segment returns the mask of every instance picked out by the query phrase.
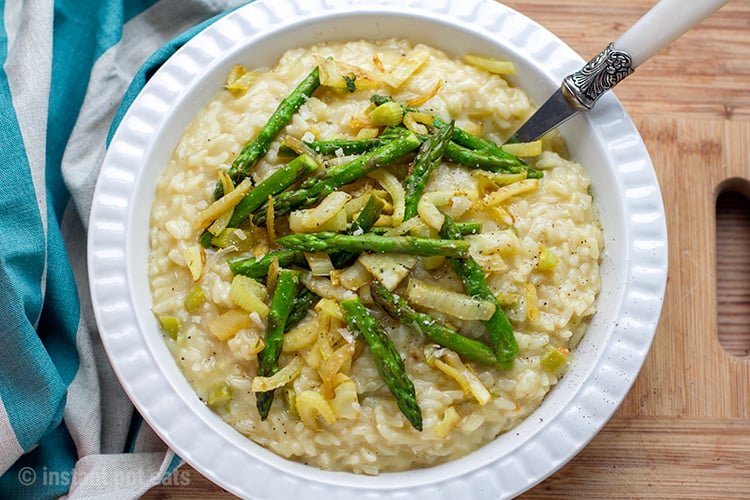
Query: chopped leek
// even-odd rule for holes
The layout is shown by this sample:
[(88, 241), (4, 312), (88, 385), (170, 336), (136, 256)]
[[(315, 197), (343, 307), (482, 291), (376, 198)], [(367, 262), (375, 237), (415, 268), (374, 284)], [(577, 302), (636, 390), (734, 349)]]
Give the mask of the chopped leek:
[(417, 118), (417, 113), (409, 112), (404, 117), (403, 122), (406, 128), (412, 132), (418, 135), (428, 135), (428, 130), (425, 125), (419, 122)]
[(371, 122), (376, 126), (387, 126), (394, 127), (402, 123), (404, 115), (402, 106), (394, 101), (390, 101), (376, 107), (372, 112), (370, 116)]
[(235, 93), (241, 93), (249, 89), (252, 84), (259, 78), (259, 74), (255, 72), (246, 70), (242, 65), (234, 65), (227, 77), (225, 88), (226, 89)]
[(193, 223), (194, 229), (203, 229), (218, 218), (234, 208), (245, 196), (253, 186), (251, 177), (247, 177), (233, 190), (214, 202), (199, 213)]
[(218, 248), (225, 248), (234, 247), (239, 251), (249, 251), (252, 247), (252, 238), (244, 230), (237, 228), (227, 228), (211, 239), (211, 245)]
[(191, 274), (193, 281), (198, 281), (201, 277), (203, 273), (205, 264), (205, 250), (201, 245), (196, 244), (184, 248), (182, 254), (188, 268)]
[(550, 344), (545, 347), (545, 352), (540, 361), (540, 365), (545, 372), (552, 373), (557, 373), (567, 362), (567, 356), (562, 352)]
[[(483, 406), (491, 399), (491, 395), (487, 389), (472, 370), (464, 364), (455, 352), (445, 348), (439, 348), (435, 345), (427, 345), (424, 350), (425, 358), (428, 365), (439, 370), (456, 381), (467, 395), (471, 395)], [(440, 359), (445, 357), (445, 362)]]
[(372, 281), (372, 276), (360, 261), (356, 261), (352, 266), (340, 271), (332, 271), (331, 274), (332, 281), (335, 277), (339, 285), (349, 290), (356, 290)]
[(367, 175), (376, 180), (390, 195), (393, 206), (392, 217), (391, 222), (394, 227), (400, 225), (403, 221), (405, 210), (405, 192), (402, 183), (391, 173), (384, 169), (379, 169)]
[(372, 139), (377, 138), (380, 132), (378, 128), (370, 128), (366, 127), (359, 130), (355, 138), (359, 140), (366, 139)]
[(320, 368), (319, 371), (322, 383), (321, 390), (323, 395), (329, 400), (334, 397), (335, 381), (337, 375), (344, 370), (344, 366), (350, 366), (355, 349), (354, 343), (347, 343), (335, 350), (325, 361)]
[(383, 80), (390, 86), (394, 88), (399, 88), (420, 68), (429, 60), (430, 56), (429, 50), (424, 45), (417, 45), (406, 55), (401, 58), (394, 67), (384, 75)]
[(184, 303), (186, 310), (191, 313), (195, 312), (201, 307), (205, 300), (205, 294), (203, 288), (199, 285), (195, 285), (190, 289), (185, 298)]
[(390, 291), (394, 290), (416, 265), (418, 258), (410, 255), (396, 254), (363, 254), (358, 260), (367, 270), (371, 274), (376, 278)]
[(343, 322), (344, 318), (343, 313), (339, 305), (338, 301), (332, 299), (326, 298), (322, 298), (315, 306), (315, 310), (334, 318), (338, 320)]
[(424, 195), (418, 200), (417, 211), (420, 219), (428, 226), (438, 231), (442, 226), (445, 219), (444, 215), (437, 207), (431, 196)]
[(516, 70), (512, 61), (496, 59), (497, 58), (484, 57), (476, 55), (468, 54), (464, 56), (464, 60), (469, 64), (494, 74), (506, 75), (507, 74), (515, 74)]
[(494, 314), (496, 307), (492, 301), (483, 300), (440, 287), (413, 278), (409, 280), (408, 291), (408, 301), (417, 305), (436, 310), (457, 318), (467, 320), (487, 320)]
[(306, 321), (291, 330), (284, 335), (284, 340), (282, 348), (282, 352), (287, 353), (299, 351), (308, 347), (315, 343), (318, 336), (317, 325), (318, 327), (318, 321)]
[(250, 316), (246, 311), (238, 309), (231, 309), (209, 321), (208, 326), (209, 331), (218, 339), (222, 341), (228, 340), (236, 335), (239, 330), (250, 327), (252, 323)]
[(210, 394), (207, 402), (208, 406), (214, 409), (218, 408), (227, 404), (232, 401), (233, 395), (232, 388), (228, 383), (224, 382), (215, 388)]
[(484, 203), (488, 206), (498, 205), (515, 196), (532, 192), (538, 188), (539, 184), (539, 179), (526, 179), (501, 188), (485, 197)]
[(557, 265), (559, 261), (558, 257), (553, 253), (545, 246), (541, 246), (537, 267), (541, 270), (547, 271), (554, 270)]
[[(518, 173), (498, 173), (481, 170), (473, 170), (472, 175), (478, 182), (487, 181), (491, 189), (495, 189), (499, 186), (503, 186), (519, 182), (527, 178), (527, 172), (523, 171)], [(486, 188), (487, 184), (482, 186)]]
[(525, 286), (525, 296), (526, 316), (529, 320), (534, 321), (538, 319), (540, 312), (538, 307), (538, 303), (537, 292), (536, 287), (531, 283), (527, 283)]
[(251, 278), (241, 275), (237, 275), (233, 278), (229, 293), (230, 297), (235, 304), (249, 313), (256, 312), (261, 318), (265, 318), (269, 312), (269, 307), (264, 303), (267, 293), (265, 288), (259, 283)]
[[(291, 213), (289, 219), (290, 229), (297, 233), (327, 231), (339, 231), (346, 228), (346, 213), (344, 209), (346, 204), (352, 199), (351, 195), (342, 191), (334, 191), (325, 198), (317, 207), (309, 209), (295, 211)], [(335, 228), (330, 226), (340, 226), (343, 220), (343, 228)], [(325, 224), (332, 220), (332, 224)]]
[(506, 144), (502, 146), (503, 151), (518, 157), (535, 157), (541, 155), (542, 151), (542, 140), (538, 140), (527, 143)]
[(313, 276), (312, 273), (303, 273), (301, 276), (302, 283), (311, 291), (320, 297), (334, 299), (340, 301), (355, 295), (350, 291), (340, 286), (334, 285), (331, 280), (326, 278)]
[(317, 252), (313, 253), (305, 253), (304, 255), (307, 262), (314, 277), (315, 276), (328, 276), (335, 269), (330, 257), (326, 252)]
[(313, 159), (318, 164), (318, 168), (322, 166), (324, 162), (319, 153), (314, 150), (307, 144), (301, 140), (291, 135), (284, 136), (281, 147), (287, 147), (297, 154), (300, 155), (306, 155)]
[(430, 271), (440, 268), (444, 263), (447, 257), (443, 256), (431, 256), (422, 258), (422, 263), (425, 270)]
[(301, 358), (295, 356), (288, 364), (271, 376), (266, 377), (262, 376), (253, 377), (252, 386), (252, 392), (265, 392), (277, 389), (289, 383), (299, 376), (302, 370), (304, 363)]
[(295, 418), (300, 417), (297, 411), (296, 400), (296, 391), (291, 387), (287, 387), (284, 394), (288, 413), (290, 417)]
[(443, 418), (434, 428), (435, 435), (441, 438), (446, 437), (456, 426), (460, 420), (460, 416), (454, 407), (455, 406), (450, 406), (445, 410)]
[(173, 340), (177, 340), (178, 335), (181, 329), (181, 322), (179, 318), (172, 316), (158, 316), (158, 320), (164, 333), (168, 336)]
[(422, 236), (412, 232), (420, 226), (424, 226), (424, 222), (419, 218), (413, 217), (399, 225), (388, 230), (383, 234), (386, 236), (400, 236), (411, 233), (416, 236)]
[(354, 92), (361, 89), (371, 89), (379, 86), (379, 81), (371, 74), (362, 68), (338, 61), (331, 58), (322, 58), (318, 57), (318, 64), (320, 75), (320, 82), (322, 86), (328, 87), (339, 90), (345, 90), (349, 92)]
[(351, 419), (355, 419), (359, 416), (360, 410), (360, 406), (358, 398), (356, 383), (350, 378), (342, 373), (338, 373), (335, 380), (336, 386), (335, 391), (335, 395), (330, 403), (334, 413), (337, 418)]
[(312, 390), (307, 390), (298, 394), (296, 398), (296, 405), (299, 416), (304, 425), (314, 430), (318, 429), (317, 421), (317, 417), (321, 417), (328, 425), (334, 424), (336, 416), (331, 405), (319, 392)]
[(235, 209), (230, 209), (217, 219), (208, 227), (207, 231), (211, 234), (215, 236), (219, 234), (227, 228), (232, 217)]

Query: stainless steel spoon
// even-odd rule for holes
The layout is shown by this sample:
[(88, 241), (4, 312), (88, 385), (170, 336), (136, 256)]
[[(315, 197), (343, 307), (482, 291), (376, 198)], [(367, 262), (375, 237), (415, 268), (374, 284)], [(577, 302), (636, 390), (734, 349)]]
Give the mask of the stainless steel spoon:
[(591, 60), (578, 71), (566, 77), (559, 88), (514, 135), (514, 139), (519, 142), (527, 142), (535, 140), (563, 123), (578, 113), (592, 109), (596, 101), (604, 94), (629, 75), (641, 64), (723, 6), (729, 0), (661, 0), (627, 31)]

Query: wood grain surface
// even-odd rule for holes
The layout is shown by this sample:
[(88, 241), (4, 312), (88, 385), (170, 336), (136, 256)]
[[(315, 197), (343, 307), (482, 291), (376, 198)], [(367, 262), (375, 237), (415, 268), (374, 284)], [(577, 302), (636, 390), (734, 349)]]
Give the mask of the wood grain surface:
[[(717, 226), (716, 197), (727, 189), (750, 196), (750, 0), (732, 0), (723, 9), (638, 69), (616, 92), (635, 121), (648, 148), (661, 184), (667, 212), (670, 267), (665, 305), (654, 344), (637, 381), (617, 413), (590, 445), (557, 473), (524, 495), (528, 498), (636, 497), (667, 498), (750, 498), (750, 264), (750, 216), (746, 197), (735, 195), (722, 198)], [(655, 2), (650, 0), (505, 0), (507, 4), (541, 23), (588, 59), (642, 15)], [(229, 495), (185, 465), (189, 486), (161, 486), (150, 491), (148, 498), (198, 498)]]

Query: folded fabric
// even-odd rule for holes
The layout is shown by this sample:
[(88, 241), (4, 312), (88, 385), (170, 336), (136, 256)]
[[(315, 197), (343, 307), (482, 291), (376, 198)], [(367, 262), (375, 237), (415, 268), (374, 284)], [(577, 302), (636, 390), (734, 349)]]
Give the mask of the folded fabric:
[(113, 129), (151, 73), (184, 42), (223, 14), (245, 2), (233, 0), (0, 0), (0, 159), (0, 183), (4, 191), (0, 199), (0, 350), (0, 498), (102, 497), (135, 498), (172, 473), (181, 462), (140, 419), (118, 383), (102, 347), (93, 317), (86, 273), (86, 227), (96, 179)]

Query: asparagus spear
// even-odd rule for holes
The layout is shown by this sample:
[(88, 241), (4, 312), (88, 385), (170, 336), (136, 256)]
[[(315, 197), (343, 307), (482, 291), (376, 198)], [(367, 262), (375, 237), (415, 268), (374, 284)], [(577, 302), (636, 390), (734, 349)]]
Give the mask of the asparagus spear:
[(351, 329), (360, 332), (369, 346), (374, 362), (379, 374), (394, 397), (400, 410), (415, 429), (421, 431), (423, 427), (421, 410), (416, 399), (416, 394), (413, 384), (406, 373), (403, 361), (395, 346), (385, 331), (375, 318), (370, 315), (358, 297), (354, 297), (341, 302), (345, 320)]
[[(409, 132), (405, 137), (393, 140), (376, 149), (353, 160), (330, 170), (325, 176), (318, 178), (311, 178), (302, 183), (299, 189), (281, 194), (274, 199), (274, 211), (276, 216), (286, 215), (294, 210), (311, 206), (338, 188), (354, 181), (381, 167), (385, 166), (402, 157), (419, 147), (421, 143), (415, 135)], [(257, 225), (264, 225), (266, 216), (266, 203), (255, 212), (253, 222)]]
[(457, 228), (462, 236), (467, 235), (472, 235), (480, 233), (482, 229), (482, 224), (479, 222), (465, 222), (461, 223), (456, 223)]
[(367, 202), (358, 215), (353, 221), (347, 231), (348, 234), (355, 235), (360, 235), (369, 231), (376, 223), (384, 206), (384, 202), (379, 198), (374, 195), (370, 195)]
[(293, 305), (285, 326), (285, 333), (289, 331), (297, 325), (307, 314), (308, 310), (314, 306), (321, 298), (304, 286), (299, 286), (294, 297), (294, 303)]
[[(285, 327), (293, 305), (293, 300), (299, 279), (297, 272), (285, 269), (281, 269), (272, 299), (265, 338), (265, 347), (259, 354), (258, 368), (257, 372), (258, 376), (271, 376), (278, 371), (277, 362), (282, 350)], [(274, 390), (256, 394), (256, 405), (262, 420), (267, 418), (274, 396)]]
[[(446, 147), (445, 156), (452, 161), (476, 168), (481, 168), (494, 171), (511, 171), (502, 169), (506, 165), (512, 168), (517, 168), (516, 172), (528, 169), (528, 178), (539, 178), (543, 177), (543, 172), (535, 169), (529, 169), (522, 160), (506, 152), (498, 145), (493, 142), (473, 135), (458, 127), (454, 127), (452, 138), (452, 144)], [(495, 161), (483, 159), (478, 160), (455, 149), (457, 145), (476, 152), (484, 152), (486, 156), (498, 157)], [(370, 99), (376, 106), (394, 100), (389, 96), (374, 94)], [(449, 124), (436, 116), (433, 122), (433, 127), (443, 128)], [(415, 109), (404, 106), (404, 111), (416, 111)]]
[(267, 276), (269, 267), (274, 258), (278, 258), (280, 267), (303, 266), (306, 262), (303, 255), (299, 252), (286, 250), (287, 251), (278, 251), (270, 252), (263, 256), (258, 258), (237, 258), (228, 260), (228, 264), (232, 273), (243, 275), (255, 279), (260, 279)]
[[(274, 258), (278, 258), (280, 266), (288, 267), (295, 265), (303, 266), (306, 262), (302, 252), (288, 251), (271, 252), (260, 258), (236, 259), (230, 259), (228, 263), (230, 268), (234, 274), (241, 274), (256, 279), (261, 279), (267, 276), (269, 267)], [(308, 310), (316, 304), (321, 298), (303, 286), (299, 286), (294, 298), (294, 302), (285, 327), (285, 332), (290, 330), (300, 322), (305, 316)]]
[[(452, 140), (458, 144), (474, 150), (481, 150), (486, 149), (494, 152), (503, 150), (492, 142), (473, 135), (458, 127), (455, 127), (452, 136)], [(373, 94), (370, 99), (375, 106), (379, 106), (385, 103), (394, 101), (392, 97), (378, 94)], [(438, 117), (434, 118), (433, 127), (442, 128), (449, 124)], [(401, 104), (405, 112), (418, 111), (417, 109)]]
[(291, 234), (277, 239), (277, 244), (289, 249), (308, 252), (344, 250), (350, 252), (359, 252), (368, 251), (380, 253), (401, 253), (425, 256), (433, 256), (438, 255), (462, 257), (468, 254), (468, 244), (462, 240), (429, 239), (406, 236), (397, 236), (389, 237), (368, 233), (360, 235), (348, 235), (329, 232), (301, 234)]
[[(384, 204), (380, 199), (373, 195), (371, 195), (357, 217), (352, 222), (346, 232), (350, 235), (360, 235), (366, 233), (373, 227), (379, 216), (383, 208)], [(359, 255), (359, 253), (343, 252), (336, 252), (331, 255), (331, 259), (333, 264), (336, 269), (340, 269), (352, 265)]]
[[(344, 155), (360, 154), (365, 153), (385, 144), (390, 141), (399, 138), (406, 137), (408, 131), (401, 127), (389, 127), (384, 130), (380, 136), (370, 139), (336, 139), (324, 141), (313, 141), (304, 143), (316, 152), (325, 155), (335, 155), (340, 150)], [(290, 154), (294, 152), (291, 149), (282, 145), (279, 150), (279, 154)]]
[[(453, 134), (452, 140), (457, 144), (473, 150), (484, 150), (502, 156), (509, 155), (500, 146), (491, 141), (481, 138), (469, 133), (462, 129), (456, 128)], [(433, 126), (441, 128), (448, 124), (439, 117), (435, 117), (433, 124)]]
[[(318, 66), (309, 73), (286, 98), (282, 100), (265, 125), (254, 140), (247, 144), (236, 158), (228, 172), (233, 181), (237, 183), (247, 176), (258, 160), (265, 156), (273, 140), (281, 129), (289, 123), (292, 117), (320, 85)], [(218, 199), (223, 196), (223, 187), (219, 181), (217, 183), (213, 198)]]
[(422, 145), (410, 171), (405, 181), (405, 207), (404, 220), (408, 220), (417, 215), (417, 206), (432, 171), (439, 163), (443, 156), (444, 151), (452, 136), (455, 125), (456, 123), (452, 122), (445, 127), (438, 129), (436, 133), (428, 138)]
[[(306, 262), (302, 251), (288, 250), (270, 252), (260, 258), (241, 258), (229, 259), (228, 263), (231, 271), (235, 274), (239, 274), (256, 279), (264, 278), (268, 274), (268, 270), (274, 258), (278, 258), (280, 267), (303, 266)], [(372, 196), (358, 216), (352, 223), (347, 232), (351, 234), (361, 234), (369, 230), (375, 223), (383, 206), (382, 201)], [(350, 265), (358, 257), (358, 253), (338, 252), (331, 255), (332, 261), (337, 269)]]
[(251, 190), (235, 208), (229, 223), (229, 227), (237, 227), (253, 212), (268, 200), (269, 196), (277, 195), (290, 187), (306, 175), (312, 172), (318, 168), (317, 163), (307, 155), (303, 154), (275, 172), (258, 184), (255, 188)]
[(429, 315), (415, 311), (404, 299), (388, 290), (381, 283), (374, 281), (371, 285), (371, 293), (376, 302), (391, 316), (402, 321), (406, 325), (438, 344), (454, 351), (465, 359), (485, 365), (503, 369), (509, 369), (513, 366), (498, 360), (493, 350), (483, 343), (464, 336), (452, 329), (439, 323)]
[(514, 156), (500, 150), (503, 154), (498, 154), (485, 150), (472, 150), (459, 145), (454, 142), (449, 142), (446, 146), (444, 152), (445, 158), (453, 162), (472, 168), (477, 168), (494, 172), (515, 173), (526, 171), (529, 178), (540, 178), (544, 175), (541, 171), (528, 167), (525, 163)]
[[(496, 297), (489, 288), (482, 267), (470, 256), (464, 259), (449, 259), (452, 267), (463, 283), (466, 290), (469, 295), (485, 300), (492, 301), (496, 307), (494, 314), (490, 319), (482, 322), (489, 334), (491, 344), (499, 360), (504, 361), (512, 361), (518, 353), (518, 347), (512, 327)], [(456, 239), (461, 238), (460, 230), (455, 223), (449, 216), (445, 214), (445, 220), (440, 232), (441, 237)]]
[[(482, 229), (482, 224), (479, 222), (461, 222), (456, 224), (458, 227), (461, 235), (472, 235), (480, 233)], [(383, 235), (387, 232), (393, 228), (383, 227), (376, 227), (378, 228), (373, 228), (369, 231), (374, 234)]]

